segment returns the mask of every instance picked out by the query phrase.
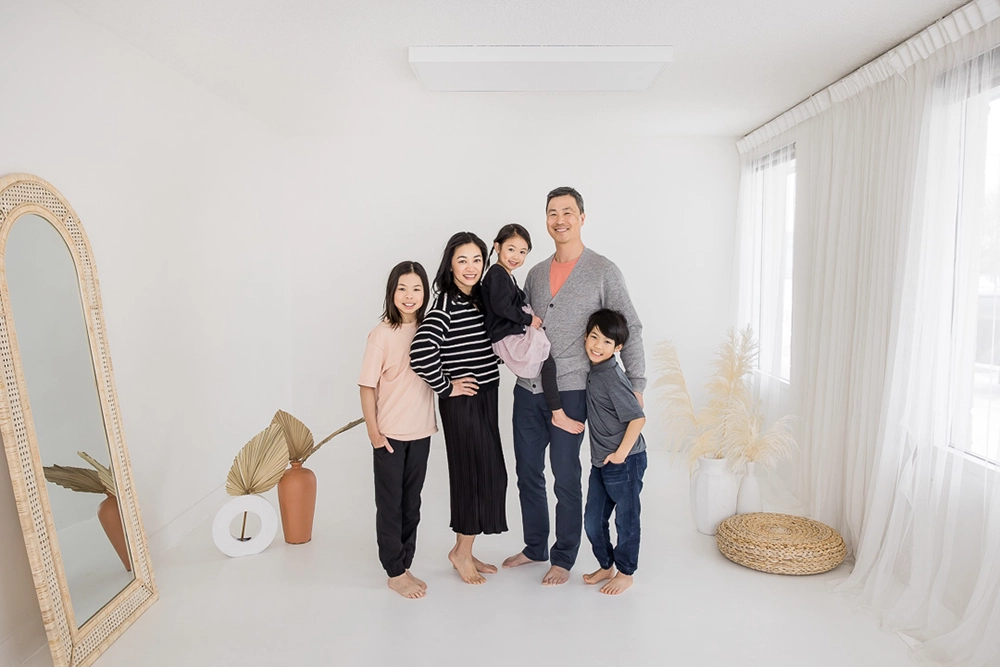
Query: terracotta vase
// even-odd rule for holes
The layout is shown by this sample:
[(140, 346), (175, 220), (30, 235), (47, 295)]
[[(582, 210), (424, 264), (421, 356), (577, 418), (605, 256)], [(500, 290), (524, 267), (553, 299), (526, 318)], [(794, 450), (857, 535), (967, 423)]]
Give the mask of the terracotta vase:
[(108, 538), (118, 555), (127, 571), (131, 572), (132, 568), (129, 556), (128, 548), (118, 504), (115, 495), (107, 494), (106, 498), (98, 506), (97, 516)]
[(290, 468), (283, 475), (277, 486), (282, 526), (285, 541), (290, 544), (302, 544), (311, 541), (315, 508), (317, 484), (315, 474), (309, 469), (303, 467), (301, 462), (293, 461)]

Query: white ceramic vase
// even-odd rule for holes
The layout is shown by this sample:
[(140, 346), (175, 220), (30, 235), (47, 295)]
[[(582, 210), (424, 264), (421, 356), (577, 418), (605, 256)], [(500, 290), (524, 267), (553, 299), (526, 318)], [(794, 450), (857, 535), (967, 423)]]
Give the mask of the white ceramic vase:
[(736, 513), (739, 480), (736, 475), (729, 470), (725, 459), (699, 457), (698, 467), (691, 476), (691, 505), (696, 528), (699, 532), (708, 535), (715, 535), (718, 524)]
[(740, 514), (763, 512), (759, 483), (755, 473), (755, 466), (754, 462), (747, 462), (745, 473), (741, 481), (738, 492), (736, 513)]

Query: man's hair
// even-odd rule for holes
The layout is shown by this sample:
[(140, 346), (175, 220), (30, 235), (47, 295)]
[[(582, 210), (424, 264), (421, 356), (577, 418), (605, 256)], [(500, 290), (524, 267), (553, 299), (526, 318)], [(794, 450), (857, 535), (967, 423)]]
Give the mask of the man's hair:
[(584, 214), (584, 202), (581, 194), (575, 189), (564, 185), (563, 187), (559, 187), (548, 193), (546, 204), (546, 210), (548, 210), (548, 206), (552, 199), (568, 195), (574, 197), (580, 213)]
[(590, 315), (587, 322), (585, 335), (588, 335), (595, 327), (602, 334), (613, 341), (616, 346), (620, 345), (624, 346), (629, 337), (628, 322), (624, 315), (617, 311), (606, 309), (601, 309)]

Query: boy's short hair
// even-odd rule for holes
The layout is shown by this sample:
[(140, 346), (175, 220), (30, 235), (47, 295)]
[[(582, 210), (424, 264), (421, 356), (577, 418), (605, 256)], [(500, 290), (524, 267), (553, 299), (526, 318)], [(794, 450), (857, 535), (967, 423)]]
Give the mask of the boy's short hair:
[(614, 341), (616, 346), (624, 346), (629, 338), (628, 322), (624, 315), (620, 312), (609, 309), (601, 309), (590, 315), (587, 322), (585, 335), (588, 335), (595, 327), (605, 336)]

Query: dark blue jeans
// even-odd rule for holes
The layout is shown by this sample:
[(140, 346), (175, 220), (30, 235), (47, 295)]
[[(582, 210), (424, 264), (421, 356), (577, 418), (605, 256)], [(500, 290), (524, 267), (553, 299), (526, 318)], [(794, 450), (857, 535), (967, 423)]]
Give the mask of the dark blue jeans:
[[(643, 477), (647, 464), (647, 455), (644, 451), (628, 456), (623, 464), (607, 464), (600, 468), (592, 466), (589, 481), (589, 487), (584, 519), (586, 533), (592, 545), (594, 555), (602, 569), (610, 569), (613, 564), (623, 574), (632, 575), (637, 568), (640, 539), (640, 494), (643, 484)], [(614, 548), (610, 541), (609, 520), (614, 510), (618, 542)]]
[[(514, 388), (513, 429), (516, 470), (525, 546), (523, 552), (528, 559), (539, 561), (549, 560), (553, 565), (569, 569), (575, 564), (581, 541), (582, 517), (582, 469), (580, 461), (580, 448), (584, 434), (574, 435), (554, 426), (543, 394), (534, 394), (519, 386)], [(549, 448), (549, 459), (555, 480), (556, 510), (556, 541), (549, 552), (550, 527), (545, 475), (545, 449)], [(579, 390), (559, 392), (563, 408), (569, 417), (581, 421), (586, 420), (586, 391)]]

